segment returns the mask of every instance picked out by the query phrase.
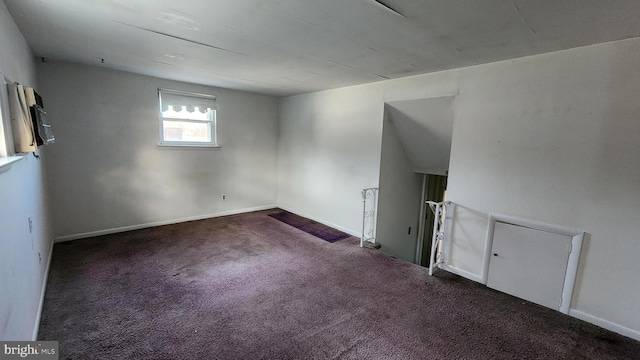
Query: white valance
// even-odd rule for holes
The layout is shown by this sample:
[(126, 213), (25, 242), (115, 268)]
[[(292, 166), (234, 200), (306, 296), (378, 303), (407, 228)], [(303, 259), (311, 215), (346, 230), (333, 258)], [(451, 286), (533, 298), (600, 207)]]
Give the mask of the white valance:
[(164, 112), (170, 110), (170, 109), (176, 112), (186, 111), (192, 113), (195, 111), (202, 113), (206, 113), (210, 110), (215, 110), (217, 107), (215, 96), (200, 94), (181, 92), (169, 90), (159, 90), (160, 101), (161, 105), (161, 111)]

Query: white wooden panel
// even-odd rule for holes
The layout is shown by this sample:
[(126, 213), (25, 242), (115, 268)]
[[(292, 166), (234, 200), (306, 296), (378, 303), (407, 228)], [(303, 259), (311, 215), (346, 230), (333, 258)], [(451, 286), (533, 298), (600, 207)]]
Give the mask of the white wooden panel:
[(494, 231), (487, 283), (488, 287), (558, 310), (560, 309), (561, 301), (572, 237), (565, 235), (496, 221)]

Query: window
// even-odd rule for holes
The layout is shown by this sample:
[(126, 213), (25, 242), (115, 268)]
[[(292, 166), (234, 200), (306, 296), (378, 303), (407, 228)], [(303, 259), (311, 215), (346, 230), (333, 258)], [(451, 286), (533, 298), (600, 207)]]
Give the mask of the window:
[(184, 146), (217, 147), (216, 124), (216, 114), (217, 106), (215, 97), (210, 95), (192, 93), (159, 89), (160, 129), (160, 146)]

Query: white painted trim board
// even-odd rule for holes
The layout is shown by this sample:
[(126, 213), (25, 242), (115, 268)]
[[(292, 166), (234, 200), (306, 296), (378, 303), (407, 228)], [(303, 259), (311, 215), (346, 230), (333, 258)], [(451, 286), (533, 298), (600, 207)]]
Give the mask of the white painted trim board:
[(210, 214), (201, 215), (183, 218), (166, 220), (163, 221), (147, 223), (116, 228), (107, 229), (89, 232), (75, 234), (56, 237), (55, 240), (56, 243), (86, 238), (99, 236), (147, 228), (166, 225), (174, 224), (191, 221), (200, 220), (218, 217), (238, 214), (256, 211), (266, 210), (276, 208), (278, 207), (274, 203), (273, 205), (269, 205), (233, 210)]
[(363, 235), (357, 231), (340, 226), (323, 220), (303, 213), (297, 211), (283, 206), (278, 206), (278, 208), (312, 220), (341, 231), (353, 236), (360, 237)]
[[(640, 331), (632, 329), (616, 323), (603, 319), (573, 308), (568, 309), (568, 315), (611, 331), (638, 341), (640, 341)], [(482, 279), (481, 276), (450, 266), (443, 264), (438, 264), (439, 268), (476, 282), (482, 283)], [(558, 311), (562, 313), (563, 312), (556, 309), (552, 309)]]
[(443, 264), (438, 264), (438, 268), (452, 273), (468, 279), (477, 282), (482, 283), (481, 281), (481, 277), (477, 275), (467, 271), (461, 269), (454, 266)]
[[(343, 227), (296, 211), (286, 207), (275, 205), (268, 205), (258, 207), (242, 209), (186, 218), (144, 224), (85, 233), (66, 236), (56, 238), (54, 242), (60, 242), (133, 230), (157, 226), (173, 224), (183, 222), (217, 217), (270, 209), (279, 208), (310, 219), (357, 237), (361, 235), (355, 231)], [(569, 309), (568, 314), (571, 316), (634, 339), (640, 341), (640, 331), (634, 330), (623, 326), (574, 309)], [(42, 288), (39, 309), (33, 334), (33, 341), (37, 340), (37, 335), (39, 327), (50, 266), (52, 258), (53, 248), (51, 248), (49, 253), (43, 286)], [(476, 282), (482, 283), (483, 277), (448, 265), (440, 264), (439, 268), (445, 270)]]
[(569, 311), (568, 315), (573, 317), (587, 322), (617, 333), (630, 338), (640, 341), (640, 331), (629, 328), (609, 321), (586, 313), (572, 308)]
[(42, 314), (47, 283), (48, 283), (48, 279), (50, 267), (52, 260), (53, 249), (54, 241), (51, 241), (49, 249), (49, 254), (47, 260), (46, 269), (44, 274), (40, 297), (37, 314), (36, 316), (32, 338), (32, 341), (37, 341), (38, 333)]

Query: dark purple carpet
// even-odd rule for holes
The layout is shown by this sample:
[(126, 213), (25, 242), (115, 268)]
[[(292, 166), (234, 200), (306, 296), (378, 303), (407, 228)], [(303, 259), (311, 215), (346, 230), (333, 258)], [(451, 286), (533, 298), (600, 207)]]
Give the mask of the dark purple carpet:
[(342, 240), (350, 236), (350, 235), (317, 222), (297, 215), (286, 211), (280, 211), (268, 215), (274, 218), (298, 229), (320, 238), (331, 243)]
[(61, 359), (435, 359), (639, 359), (640, 343), (581, 321), (495, 291), (445, 272), (429, 277), (425, 268), (394, 259), (377, 250), (358, 247), (358, 239), (351, 237), (331, 244), (267, 216), (279, 210), (259, 212), (191, 222), (63, 243), (55, 245), (39, 335), (40, 340), (60, 340)]

